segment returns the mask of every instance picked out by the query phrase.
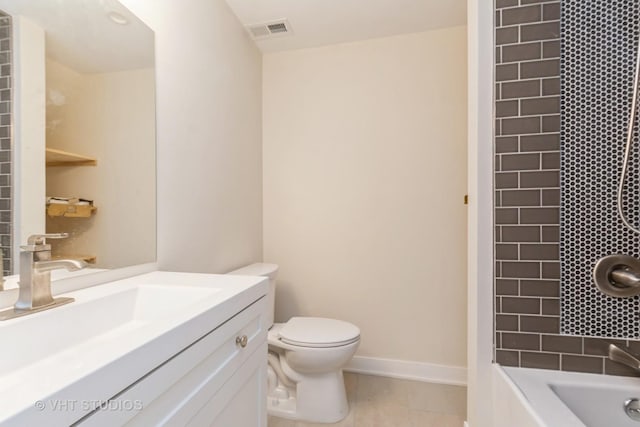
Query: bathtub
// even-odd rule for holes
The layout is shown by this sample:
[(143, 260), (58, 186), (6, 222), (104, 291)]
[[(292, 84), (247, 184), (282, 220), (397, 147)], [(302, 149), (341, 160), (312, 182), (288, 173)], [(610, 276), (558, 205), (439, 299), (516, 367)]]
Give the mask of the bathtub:
[(535, 369), (502, 367), (494, 364), (494, 410), (496, 427), (640, 427), (640, 422), (632, 420), (625, 412), (624, 407), (625, 401), (632, 398), (640, 398), (640, 378), (621, 377)]

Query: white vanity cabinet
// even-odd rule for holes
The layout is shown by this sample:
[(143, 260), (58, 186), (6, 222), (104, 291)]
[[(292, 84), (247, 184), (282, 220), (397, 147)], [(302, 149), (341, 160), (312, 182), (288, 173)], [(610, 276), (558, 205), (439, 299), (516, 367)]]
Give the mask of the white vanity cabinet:
[(266, 358), (267, 352), (266, 299), (264, 296), (215, 328), (195, 342), (132, 384), (107, 402), (105, 406), (89, 414), (75, 424), (82, 427), (95, 426), (113, 427), (118, 426), (169, 426), (266, 427)]

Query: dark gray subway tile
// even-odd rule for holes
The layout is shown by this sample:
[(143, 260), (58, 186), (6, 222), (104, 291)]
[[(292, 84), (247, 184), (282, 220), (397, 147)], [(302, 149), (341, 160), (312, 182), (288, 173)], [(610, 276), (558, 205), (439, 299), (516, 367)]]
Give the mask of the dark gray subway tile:
[(507, 295), (518, 295), (519, 289), (519, 284), (518, 280), (510, 279), (502, 279), (498, 278), (500, 279), (496, 279), (495, 287), (496, 295), (502, 295), (500, 296)]
[(496, 108), (495, 111), (496, 117), (513, 117), (519, 115), (519, 104), (517, 100), (507, 100), (503, 101), (497, 101), (495, 104)]
[(632, 339), (629, 339), (627, 344), (631, 349), (633, 351), (637, 353), (640, 353), (640, 341)]
[(528, 153), (526, 154), (506, 154), (502, 155), (501, 163), (501, 170), (506, 171), (538, 170), (540, 169), (541, 164), (540, 159), (541, 161), (540, 155), (536, 153)]
[(495, 300), (495, 309), (496, 313), (500, 313), (502, 312), (501, 305), (501, 297), (496, 297)]
[(545, 242), (559, 242), (559, 227), (557, 226), (543, 226), (542, 229), (542, 241)]
[(551, 134), (527, 135), (520, 136), (520, 152), (528, 152), (551, 151), (560, 150), (560, 133), (549, 133)]
[(521, 42), (526, 42), (542, 40), (550, 40), (559, 38), (560, 34), (560, 21), (550, 21), (552, 22), (547, 22), (525, 25), (520, 25), (520, 38)]
[(519, 67), (517, 63), (512, 63), (510, 64), (505, 64), (497, 65), (495, 71), (495, 77), (497, 82), (513, 80), (519, 80)]
[(559, 223), (559, 208), (542, 207), (538, 208), (525, 208), (521, 209), (520, 214), (520, 220), (521, 224), (551, 224), (551, 225)]
[(503, 332), (502, 335), (502, 346), (504, 349), (523, 350), (532, 350), (539, 351), (540, 347), (540, 334), (519, 333)]
[(496, 27), (500, 27), (502, 24), (501, 14), (501, 10), (496, 10), (495, 15), (495, 25)]
[(533, 5), (530, 6), (506, 9), (502, 10), (502, 20), (501, 25), (504, 26), (534, 22), (541, 21), (542, 17), (542, 9), (541, 5)]
[(501, 334), (500, 332), (496, 332), (495, 335), (495, 347), (497, 348), (501, 348)]
[(520, 188), (554, 188), (559, 187), (560, 183), (560, 177), (558, 171), (543, 171), (539, 172), (520, 172)]
[(542, 57), (546, 59), (555, 58), (560, 58), (560, 43), (559, 39), (554, 41), (546, 41), (542, 43), (542, 47), (543, 53)]
[(542, 206), (551, 207), (560, 207), (560, 189), (542, 189)]
[(522, 351), (521, 354), (521, 362), (520, 367), (527, 368), (545, 369), (558, 370), (560, 369), (560, 355), (556, 354), (529, 352)]
[(545, 60), (526, 62), (520, 63), (520, 78), (525, 79), (545, 77), (548, 78), (553, 78), (559, 75), (560, 71), (560, 61), (556, 58), (551, 60)]
[(499, 331), (519, 331), (519, 317), (516, 315), (510, 315), (500, 314), (496, 316), (495, 320), (496, 330)]
[(560, 279), (560, 262), (542, 262), (542, 279)]
[(520, 316), (520, 331), (525, 332), (548, 333), (559, 333), (560, 325), (560, 321), (558, 316), (524, 316)]
[(560, 1), (558, 0), (521, 0), (520, 3), (522, 5), (532, 4), (537, 3), (557, 3)]
[(549, 315), (560, 316), (560, 302), (559, 298), (546, 298), (541, 300), (541, 310), (543, 315)]
[(518, 142), (518, 136), (506, 136), (502, 137), (495, 137), (495, 150), (497, 154), (511, 152), (517, 152), (519, 143)]
[(542, 169), (560, 169), (560, 152), (553, 152), (551, 153), (542, 153)]
[(519, 41), (519, 35), (518, 26), (508, 27), (500, 28), (496, 29), (495, 40), (497, 45), (509, 44), (518, 43)]
[(540, 227), (530, 226), (501, 226), (501, 241), (506, 242), (540, 242), (541, 237), (540, 234)]
[(548, 78), (542, 80), (542, 96), (556, 95), (560, 95), (560, 78)]
[(502, 62), (502, 51), (503, 53), (501, 46), (497, 46), (495, 49), (495, 63), (497, 64), (501, 64)]
[(539, 98), (529, 98), (520, 100), (520, 114), (523, 116), (537, 115), (554, 114), (560, 114), (560, 97), (541, 97)]
[(560, 132), (560, 115), (553, 115), (551, 116), (546, 116), (542, 118), (542, 132)]
[(518, 0), (496, 0), (495, 5), (496, 8), (499, 9), (507, 7), (518, 6)]
[(551, 280), (521, 280), (519, 288), (521, 296), (550, 297), (559, 297), (560, 293), (560, 285), (559, 281)]
[(561, 370), (568, 371), (601, 374), (603, 373), (604, 362), (602, 357), (580, 356), (575, 355), (562, 354), (561, 359)]
[(553, 2), (555, 3), (543, 4), (543, 20), (547, 21), (550, 20), (559, 20), (561, 16), (560, 2)]
[(497, 350), (496, 353), (496, 362), (502, 366), (513, 367), (519, 367), (519, 351)]
[(541, 195), (539, 190), (503, 190), (502, 193), (502, 202), (501, 206), (505, 207), (524, 206), (540, 206), (541, 202)]
[(540, 263), (534, 262), (530, 262), (520, 261), (516, 262), (510, 261), (502, 262), (502, 277), (507, 278), (540, 278), (541, 273)]
[(526, 97), (536, 97), (541, 95), (541, 81), (536, 79), (537, 80), (527, 80), (512, 82), (505, 82), (501, 83), (501, 99), (512, 99)]
[(518, 224), (519, 220), (519, 212), (517, 208), (499, 208), (495, 210), (495, 214), (494, 218), (496, 224)]
[(517, 172), (506, 172), (502, 173), (496, 173), (495, 178), (495, 185), (497, 189), (501, 189), (518, 188), (519, 186), (519, 178)]
[(495, 87), (494, 96), (496, 100), (498, 100), (502, 99), (502, 92), (501, 85), (500, 83), (496, 83)]
[(518, 260), (519, 255), (518, 246), (517, 244), (496, 244), (495, 249), (495, 255), (497, 260)]
[(510, 135), (529, 134), (536, 133), (540, 132), (540, 121), (539, 117), (526, 117), (522, 118), (506, 118), (501, 120), (502, 124), (501, 133), (503, 135)]
[(531, 42), (533, 43), (506, 45), (504, 45), (498, 48), (501, 52), (499, 63), (508, 63), (541, 59), (542, 57), (542, 42)]
[(549, 261), (558, 260), (560, 257), (560, 250), (559, 245), (551, 243), (543, 243), (539, 244), (522, 244), (520, 247), (520, 260), (537, 261)]
[(582, 354), (582, 347), (583, 345), (581, 337), (577, 337), (557, 335), (542, 335), (542, 351), (565, 353)]

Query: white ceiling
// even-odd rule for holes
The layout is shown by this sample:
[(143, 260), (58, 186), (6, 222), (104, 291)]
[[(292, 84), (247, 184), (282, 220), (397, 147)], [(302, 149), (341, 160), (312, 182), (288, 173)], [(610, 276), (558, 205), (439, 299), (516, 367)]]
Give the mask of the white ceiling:
[(225, 0), (244, 26), (287, 19), (294, 34), (255, 41), (257, 46), (264, 52), (312, 47), (423, 31), (466, 24), (466, 0)]
[[(146, 25), (116, 0), (0, 0), (0, 9), (12, 16), (21, 15), (36, 23), (45, 30), (47, 55), (59, 62), (81, 73), (90, 73), (109, 72), (154, 67), (154, 34)], [(119, 25), (111, 21), (107, 16), (112, 11), (126, 17), (129, 22), (127, 25)]]

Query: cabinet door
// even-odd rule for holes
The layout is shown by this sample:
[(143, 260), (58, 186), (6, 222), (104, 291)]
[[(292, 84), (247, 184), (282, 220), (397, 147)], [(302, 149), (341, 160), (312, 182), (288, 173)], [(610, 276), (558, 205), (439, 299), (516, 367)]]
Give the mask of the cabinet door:
[[(110, 400), (104, 408), (93, 413), (76, 424), (83, 427), (96, 426), (105, 427), (124, 426), (184, 426), (190, 424), (192, 419), (217, 396), (223, 397), (228, 394), (227, 390), (240, 390), (245, 383), (232, 387), (233, 381), (237, 381), (236, 377), (246, 375), (243, 366), (250, 360), (261, 360), (266, 370), (267, 345), (266, 340), (266, 303), (263, 297), (163, 364)], [(225, 408), (220, 406), (219, 413)], [(218, 414), (211, 414), (213, 419)], [(264, 400), (265, 394), (260, 390)], [(263, 372), (266, 382), (266, 371)], [(261, 388), (265, 385), (258, 383)]]
[(189, 423), (189, 427), (267, 427), (266, 404), (266, 376), (267, 365), (261, 352), (256, 352), (236, 373), (232, 379), (207, 403)]

